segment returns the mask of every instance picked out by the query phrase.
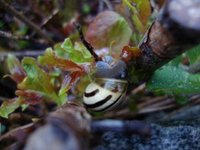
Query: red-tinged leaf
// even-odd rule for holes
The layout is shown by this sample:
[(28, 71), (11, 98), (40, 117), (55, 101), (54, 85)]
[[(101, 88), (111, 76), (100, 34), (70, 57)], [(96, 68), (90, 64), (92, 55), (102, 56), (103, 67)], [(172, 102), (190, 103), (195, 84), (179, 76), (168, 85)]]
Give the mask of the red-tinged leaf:
[(78, 71), (84, 71), (82, 67), (71, 61), (57, 56), (54, 51), (50, 48), (47, 48), (44, 54), (44, 56), (40, 56), (38, 59), (39, 63), (45, 66), (56, 67), (60, 68), (61, 70), (73, 72)]
[(19, 61), (14, 55), (11, 55), (9, 54), (6, 61), (7, 61), (8, 68), (11, 74), (12, 75), (7, 75), (10, 77), (17, 83), (19, 83), (25, 78), (26, 74)]
[(47, 95), (44, 94), (44, 93), (32, 90), (17, 90), (15, 93), (15, 94), (23, 99), (24, 104), (30, 104), (32, 105), (40, 103), (42, 100), (46, 100), (47, 99)]
[(68, 91), (79, 78), (80, 77), (83, 75), (83, 72), (74, 72), (65, 76), (61, 87), (59, 91), (59, 96), (62, 95)]
[(51, 79), (49, 75), (44, 70), (39, 67), (35, 59), (30, 57), (25, 57), (22, 61), (22, 63), (23, 67), (26, 72), (27, 75), (25, 79), (19, 84), (18, 83), (18, 88), (22, 90), (26, 90), (28, 89), (35, 90), (47, 93), (50, 93), (54, 91), (54, 87), (53, 86), (50, 82)]
[(141, 55), (141, 50), (140, 49), (136, 47), (124, 46), (124, 47), (121, 54), (121, 58), (126, 62), (130, 61), (131, 59), (135, 59)]
[(60, 99), (57, 94), (54, 85), (50, 82), (51, 80), (51, 78), (49, 74), (44, 71), (44, 70), (39, 67), (35, 59), (33, 58), (26, 57), (22, 60), (22, 64), (26, 72), (27, 76), (19, 85), (18, 83), (18, 89), (21, 90), (32, 90), (40, 92), (51, 100), (55, 101), (56, 103), (61, 100)]
[(123, 46), (128, 44), (132, 33), (132, 31), (125, 19), (114, 11), (105, 11), (100, 13), (99, 13), (92, 23), (90, 24), (86, 33), (86, 38), (91, 44), (95, 49), (99, 49), (112, 46), (112, 52), (113, 54), (117, 54), (118, 52), (118, 57)]
[(18, 98), (13, 98), (15, 99), (6, 100), (3, 102), (0, 108), (0, 116), (6, 118), (8, 118), (8, 115), (13, 112), (18, 108), (19, 108), (21, 104), (21, 100)]

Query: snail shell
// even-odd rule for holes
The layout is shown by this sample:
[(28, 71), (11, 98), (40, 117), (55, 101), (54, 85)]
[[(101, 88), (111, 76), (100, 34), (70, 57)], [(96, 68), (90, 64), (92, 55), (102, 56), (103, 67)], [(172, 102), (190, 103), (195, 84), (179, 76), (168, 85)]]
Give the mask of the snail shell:
[(125, 95), (128, 83), (126, 80), (115, 79), (109, 78), (96, 78), (96, 80), (92, 82), (86, 87), (85, 92), (83, 98), (83, 103), (87, 109), (94, 111), (106, 111), (114, 108), (123, 101), (124, 95)]

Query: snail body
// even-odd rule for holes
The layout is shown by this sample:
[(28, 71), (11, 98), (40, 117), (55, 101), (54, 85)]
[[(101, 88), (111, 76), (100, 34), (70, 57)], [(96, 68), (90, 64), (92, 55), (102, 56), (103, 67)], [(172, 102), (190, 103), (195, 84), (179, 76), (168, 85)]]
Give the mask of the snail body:
[(96, 77), (86, 88), (83, 97), (83, 103), (87, 109), (94, 111), (105, 111), (110, 110), (114, 108), (124, 101), (124, 98), (126, 91), (128, 83), (126, 80), (124, 80), (126, 72), (126, 64), (122, 61), (120, 60), (116, 61), (110, 56), (105, 56), (103, 60), (96, 63), (96, 66), (97, 70), (95, 76)]
[(85, 39), (81, 28), (79, 24), (75, 24), (80, 36), (81, 41), (88, 50), (93, 57), (94, 57), (94, 61), (96, 62), (96, 70), (95, 77), (96, 79), (94, 80), (89, 84), (87, 86), (84, 93), (83, 98), (83, 103), (86, 107), (88, 109), (95, 111), (104, 111), (109, 110), (116, 107), (117, 106), (122, 102), (128, 86), (128, 82), (125, 80), (127, 71), (127, 67), (126, 63), (125, 63), (128, 57), (129, 52), (128, 54), (124, 49), (124, 55), (120, 56), (122, 58), (118, 59), (115, 59), (114, 60), (112, 56), (105, 56), (102, 58), (97, 55), (94, 51), (94, 49)]

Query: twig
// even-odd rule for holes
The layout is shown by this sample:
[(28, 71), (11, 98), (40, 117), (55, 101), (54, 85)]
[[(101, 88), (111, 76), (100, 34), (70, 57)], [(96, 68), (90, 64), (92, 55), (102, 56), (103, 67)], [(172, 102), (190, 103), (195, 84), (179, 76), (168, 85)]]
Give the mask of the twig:
[(94, 49), (91, 45), (91, 44), (86, 41), (83, 34), (81, 27), (79, 23), (75, 23), (76, 29), (78, 30), (80, 37), (81, 40), (84, 45), (88, 50), (94, 58), (96, 62), (101, 60), (98, 55), (94, 52)]
[(28, 41), (40, 44), (44, 44), (39, 41), (37, 41), (29, 36), (25, 35), (27, 36), (22, 36), (14, 35), (8, 32), (4, 31), (1, 31), (0, 29), (0, 37), (5, 38), (12, 40), (21, 40)]
[(149, 107), (151, 108), (146, 108), (142, 109), (137, 112), (138, 115), (141, 114), (153, 113), (154, 112), (162, 111), (174, 108), (178, 105), (174, 104), (169, 104), (169, 105), (158, 107), (153, 107), (155, 108), (151, 107), (153, 108)]
[(26, 17), (22, 14), (20, 13), (4, 1), (2, 1), (4, 0), (0, 1), (0, 5), (3, 6), (2, 8), (6, 9), (4, 10), (11, 14), (25, 23), (30, 27), (39, 35), (48, 41), (49, 44), (54, 45), (54, 42), (50, 39), (48, 35), (41, 30), (40, 27), (39, 27), (34, 23), (31, 21)]
[(190, 98), (190, 100), (191, 104), (195, 105), (196, 104), (200, 104), (200, 94), (196, 95), (195, 95)]
[(103, 0), (103, 1), (106, 5), (109, 10), (113, 10), (113, 8), (111, 2), (108, 0)]
[(103, 10), (104, 4), (103, 0), (99, 0), (98, 3), (98, 12), (102, 12)]
[(174, 98), (168, 98), (166, 99), (162, 99), (162, 100), (157, 102), (157, 103), (152, 104), (146, 107), (146, 108), (150, 107), (148, 108), (153, 108), (165, 106), (172, 104), (170, 103), (175, 103), (175, 102)]
[[(138, 104), (138, 111), (133, 111), (128, 108), (123, 109), (116, 112), (111, 112), (107, 113), (102, 117), (96, 117), (95, 119), (115, 118), (131, 118), (135, 117), (139, 115), (147, 114), (155, 112), (170, 110), (174, 111), (178, 110), (174, 108), (180, 108), (180, 109), (186, 106), (187, 107), (186, 105), (182, 106), (178, 105), (174, 99), (175, 98), (168, 98), (167, 100), (163, 98), (164, 99), (159, 99), (155, 98), (155, 101), (153, 98), (152, 103), (149, 103), (143, 102), (140, 104)], [(200, 95), (198, 94), (199, 95), (195, 95), (189, 98), (189, 102), (188, 104), (192, 106), (195, 105), (200, 104)], [(152, 101), (150, 100), (148, 99), (148, 101)], [(154, 104), (154, 106), (151, 105)], [(144, 103), (144, 105), (142, 104)]]
[(0, 60), (4, 60), (8, 55), (9, 54), (14, 55), (19, 58), (22, 58), (26, 56), (35, 57), (36, 57), (43, 54), (44, 52), (44, 50), (35, 50), (37, 51), (30, 50), (26, 50), (26, 51), (12, 52), (0, 52)]
[(29, 133), (33, 131), (35, 129), (35, 125), (34, 123), (30, 123), (30, 124), (25, 125), (14, 129), (9, 131), (9, 132), (1, 136), (0, 137), (0, 142), (2, 142), (8, 140), (14, 139), (22, 142), (23, 141), (24, 141), (26, 137), (27, 137)]
[[(186, 114), (188, 109), (193, 109), (193, 107), (199, 105), (200, 103), (200, 95), (194, 95), (196, 96), (192, 96), (189, 100), (189, 104), (187, 105), (183, 105), (185, 106), (178, 108), (180, 109), (176, 109), (171, 112), (163, 117), (161, 120), (163, 121), (170, 120), (172, 117), (173, 119), (173, 116), (179, 115), (182, 111), (184, 115), (185, 114)], [(190, 117), (194, 117), (193, 115)], [(185, 119), (187, 118), (182, 118)]]
[(53, 19), (53, 17), (54, 17), (58, 14), (59, 10), (60, 9), (55, 9), (50, 16), (46, 17), (44, 21), (42, 23), (40, 27), (43, 28), (49, 21)]
[(163, 97), (157, 97), (153, 99), (149, 98), (150, 99), (152, 100), (145, 101), (138, 104), (138, 109), (145, 108), (143, 107), (152, 106), (150, 105), (160, 102), (158, 101), (162, 101), (166, 99), (166, 96), (161, 96)]
[(0, 37), (6, 38), (14, 40), (30, 40), (29, 36), (22, 36), (24, 37), (14, 35), (8, 32), (2, 31), (0, 31)]
[[(200, 12), (200, 1), (192, 0), (187, 3), (183, 1), (179, 0), (169, 0), (171, 1), (166, 1), (165, 6), (161, 10), (157, 18), (146, 33), (144, 37), (138, 46), (141, 49), (142, 55), (139, 56), (136, 61), (134, 59), (128, 62), (128, 72), (134, 70), (135, 74), (137, 77), (137, 81), (133, 80), (133, 76), (129, 75), (128, 79), (130, 82), (128, 90), (132, 90), (136, 86), (149, 79), (155, 70), (162, 66), (185, 51), (190, 49), (200, 43), (200, 26), (199, 22)], [(196, 13), (196, 15), (191, 14), (191, 11)]]
[(115, 120), (108, 119), (104, 120), (96, 120), (92, 121), (91, 126), (91, 131), (95, 133), (98, 133), (110, 131), (124, 133), (137, 134), (145, 136), (150, 136), (151, 134), (151, 130), (150, 126), (140, 121), (133, 120), (131, 121), (125, 120), (127, 121), (119, 120)]
[(135, 88), (131, 91), (131, 95), (134, 95), (145, 90), (146, 86), (145, 82), (144, 84), (142, 84)]

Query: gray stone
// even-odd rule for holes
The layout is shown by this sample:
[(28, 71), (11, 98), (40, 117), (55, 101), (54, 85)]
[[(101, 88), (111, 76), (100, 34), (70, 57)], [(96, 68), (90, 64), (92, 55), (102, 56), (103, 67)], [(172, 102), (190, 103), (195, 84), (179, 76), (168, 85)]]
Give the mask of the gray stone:
[(148, 138), (141, 137), (137, 135), (128, 135), (111, 132), (107, 132), (102, 135), (101, 139), (102, 143), (93, 149), (98, 150), (199, 150), (200, 148), (200, 129), (199, 122), (200, 124), (200, 119), (195, 119), (197, 120), (189, 121), (180, 121), (164, 123), (156, 124), (151, 124), (152, 130), (152, 137)]

